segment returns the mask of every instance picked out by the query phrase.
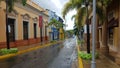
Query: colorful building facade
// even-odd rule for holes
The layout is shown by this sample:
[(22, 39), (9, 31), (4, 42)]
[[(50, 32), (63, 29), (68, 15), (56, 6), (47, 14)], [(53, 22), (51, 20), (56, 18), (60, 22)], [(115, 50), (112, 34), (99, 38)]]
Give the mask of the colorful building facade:
[[(10, 13), (8, 13), (8, 21), (9, 35), (10, 47), (14, 47), (28, 45), (39, 43), (42, 42), (39, 40), (43, 39), (43, 41), (47, 41), (48, 39), (49, 33), (48, 35), (48, 30), (47, 26), (48, 22), (49, 15), (48, 17), (48, 12), (46, 11), (42, 8), (30, 0), (27, 0), (27, 2), (26, 6), (24, 6), (18, 2), (16, 4), (15, 2), (14, 10)], [(6, 46), (6, 10), (5, 12), (6, 8), (6, 5), (4, 1), (2, 1), (0, 5), (0, 27), (1, 25), (0, 29), (1, 33), (0, 34), (0, 48), (5, 48)], [(41, 16), (43, 17), (42, 22), (42, 37), (41, 39), (41, 34), (40, 32), (41, 28), (39, 27), (40, 23), (39, 17)]]
[[(51, 41), (56, 40), (60, 39), (59, 38), (59, 31), (55, 28), (57, 27), (52, 26), (48, 27), (51, 29), (49, 33), (49, 37)], [(56, 15), (56, 13), (50, 10), (48, 10), (49, 16), (49, 23), (52, 19), (56, 19), (58, 21), (59, 20), (59, 16)]]

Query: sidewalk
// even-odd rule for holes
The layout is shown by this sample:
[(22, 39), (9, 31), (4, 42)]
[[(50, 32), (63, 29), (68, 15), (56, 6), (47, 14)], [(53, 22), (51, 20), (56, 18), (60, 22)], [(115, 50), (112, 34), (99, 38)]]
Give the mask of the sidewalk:
[[(100, 54), (98, 59), (96, 59), (96, 68), (120, 68), (119, 66), (105, 56), (101, 54)], [(91, 61), (87, 61), (86, 63), (86, 60), (83, 60), (83, 64), (84, 68), (90, 68), (91, 66)]]
[(0, 55), (0, 60), (8, 59), (9, 58), (22, 54), (33, 51), (34, 50), (40, 49), (51, 46), (53, 44), (59, 43), (63, 41), (57, 41), (59, 42), (55, 42), (49, 43), (51, 42), (45, 43), (39, 44), (41, 43), (31, 45), (23, 46), (16, 47), (18, 48), (18, 52), (14, 54), (9, 54), (1, 56)]
[[(101, 53), (99, 53), (99, 57), (100, 58), (96, 59), (96, 68), (120, 68), (120, 66), (115, 63), (111, 60), (110, 61), (109, 57), (107, 57)], [(82, 60), (83, 66), (83, 68), (91, 68), (91, 60)], [(86, 50), (85, 49), (85, 51), (86, 51)]]
[(63, 46), (61, 43), (62, 43), (62, 41), (58, 41), (58, 42), (49, 43), (41, 45), (39, 44), (34, 45), (24, 46), (17, 48), (19, 49), (18, 53), (5, 55), (4, 56), (0, 56), (0, 66), (1, 66), (0, 68), (47, 68), (48, 63), (49, 63), (56, 57), (60, 50)]
[(51, 42), (47, 42), (45, 43), (41, 43), (43, 44), (39, 43), (30, 45), (22, 46), (17, 47), (18, 49), (18, 51), (26, 50), (27, 49), (39, 46), (44, 46), (50, 43)]

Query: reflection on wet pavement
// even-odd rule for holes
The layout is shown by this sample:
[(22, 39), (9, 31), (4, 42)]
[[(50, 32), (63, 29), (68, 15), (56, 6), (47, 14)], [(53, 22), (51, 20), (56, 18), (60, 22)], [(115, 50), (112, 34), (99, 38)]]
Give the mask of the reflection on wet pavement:
[(62, 48), (58, 55), (48, 66), (48, 68), (71, 68), (72, 63), (75, 59), (76, 61), (77, 55), (76, 50), (75, 45), (76, 47), (76, 41), (75, 40), (77, 39), (74, 38), (70, 38), (72, 39), (67, 39), (64, 43), (64, 45), (63, 50)]

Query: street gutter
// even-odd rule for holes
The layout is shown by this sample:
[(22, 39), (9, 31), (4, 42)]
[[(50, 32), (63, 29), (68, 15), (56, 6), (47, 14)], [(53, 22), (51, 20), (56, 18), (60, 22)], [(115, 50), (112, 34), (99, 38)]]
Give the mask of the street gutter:
[(79, 46), (77, 46), (77, 50), (78, 54), (77, 52), (78, 56), (78, 68), (83, 68), (83, 63), (81, 57), (80, 58), (79, 53), (80, 51)]

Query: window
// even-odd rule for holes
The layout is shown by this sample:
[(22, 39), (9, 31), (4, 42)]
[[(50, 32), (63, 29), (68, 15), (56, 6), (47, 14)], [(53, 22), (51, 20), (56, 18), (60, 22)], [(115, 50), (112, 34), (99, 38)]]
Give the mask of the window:
[(113, 10), (109, 12), (108, 15), (108, 21), (109, 21), (114, 18), (114, 11)]
[(9, 36), (9, 40), (10, 42), (14, 42), (15, 40), (15, 24), (14, 26), (15, 19), (8, 18), (9, 30), (10, 28)]
[(24, 40), (28, 40), (28, 22), (24, 21), (23, 22), (23, 38)]
[(113, 45), (113, 33), (114, 29), (113, 28), (109, 28), (109, 44), (112, 45)]
[(47, 36), (47, 26), (45, 26), (45, 36)]
[(34, 26), (34, 38), (37, 38), (37, 34), (36, 36), (37, 33), (37, 29), (36, 26), (37, 26), (35, 22), (33, 26)]

